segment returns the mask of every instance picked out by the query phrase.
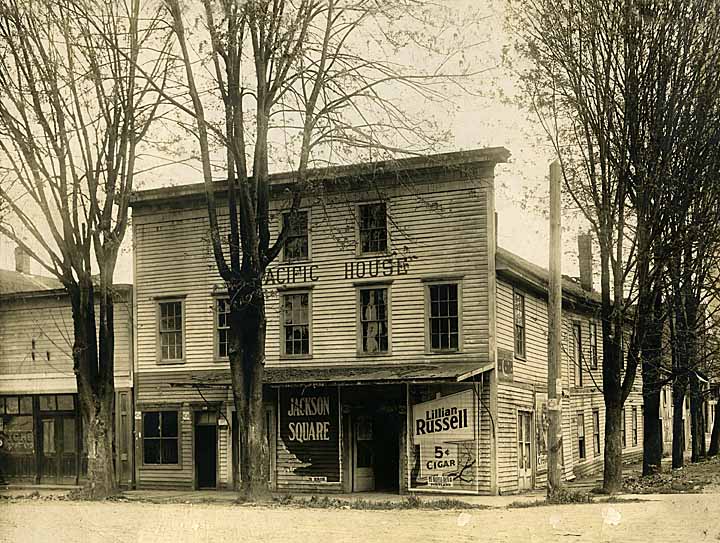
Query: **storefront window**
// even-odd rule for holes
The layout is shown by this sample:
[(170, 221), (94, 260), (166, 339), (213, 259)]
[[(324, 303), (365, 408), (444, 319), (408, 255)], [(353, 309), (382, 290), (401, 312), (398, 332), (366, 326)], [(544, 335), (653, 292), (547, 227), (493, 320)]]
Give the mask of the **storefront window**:
[(163, 411), (159, 412), (143, 412), (143, 459), (145, 464), (178, 464), (179, 455), (178, 450), (178, 413), (174, 411)]

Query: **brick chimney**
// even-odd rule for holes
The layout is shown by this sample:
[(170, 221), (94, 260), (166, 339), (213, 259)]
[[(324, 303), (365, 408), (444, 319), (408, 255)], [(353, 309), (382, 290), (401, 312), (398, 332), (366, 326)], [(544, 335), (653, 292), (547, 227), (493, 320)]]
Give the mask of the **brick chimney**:
[(15, 249), (15, 270), (20, 273), (30, 274), (30, 258), (28, 254), (24, 251), (22, 247), (18, 246)]
[(593, 290), (593, 272), (592, 239), (590, 234), (580, 234), (578, 237), (578, 253), (579, 261), (580, 283), (582, 288), (589, 292)]

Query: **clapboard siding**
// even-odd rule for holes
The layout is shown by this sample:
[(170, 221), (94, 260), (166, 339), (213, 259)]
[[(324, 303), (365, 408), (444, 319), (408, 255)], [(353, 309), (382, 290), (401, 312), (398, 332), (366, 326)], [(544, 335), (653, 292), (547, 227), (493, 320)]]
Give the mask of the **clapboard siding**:
[[(70, 302), (65, 294), (45, 295), (5, 300), (0, 303), (0, 386), (4, 392), (11, 392), (13, 387), (19, 392), (31, 390), (53, 392), (59, 387), (71, 391), (75, 391), (75, 379), (72, 360), (73, 324)], [(132, 326), (131, 304), (127, 301), (118, 300), (115, 304), (115, 369), (116, 387), (121, 388), (132, 386), (131, 372), (132, 364), (131, 342)], [(130, 294), (123, 293), (124, 298), (129, 300)], [(35, 355), (33, 360), (33, 339), (35, 343)]]
[[(564, 394), (562, 403), (563, 459), (565, 478), (572, 478), (578, 474), (586, 474), (601, 468), (604, 449), (605, 408), (602, 393), (602, 370), (603, 352), (601, 324), (596, 310), (563, 307), (562, 365), (561, 372)], [(533, 391), (547, 393), (548, 332), (547, 301), (534, 292), (500, 278), (497, 282), (497, 348), (514, 351), (513, 291), (517, 291), (525, 296), (526, 355), (524, 359), (514, 358), (512, 383), (498, 381), (498, 418), (500, 426), (498, 448), (498, 478), (501, 491), (517, 491), (517, 428), (516, 410), (525, 402), (534, 412)], [(642, 379), (638, 372), (632, 391), (625, 404), (628, 441), (624, 454), (633, 455), (642, 447), (641, 398)], [(573, 323), (579, 323), (582, 331), (583, 387), (578, 386), (574, 369)], [(597, 328), (598, 368), (590, 369), (591, 352), (589, 337), (589, 324), (595, 321)], [(581, 412), (585, 421), (586, 457), (580, 460), (579, 451), (577, 416)], [(592, 416), (594, 408), (598, 410), (600, 421), (600, 454), (594, 454)], [(638, 446), (631, 446), (631, 406), (638, 407)], [(536, 485), (545, 484), (545, 475), (536, 479)]]
[[(291, 364), (345, 363), (360, 360), (364, 363), (399, 363), (442, 359), (488, 361), (488, 268), (487, 220), (493, 204), (487, 197), (488, 180), (471, 180), (461, 184), (455, 183), (443, 192), (431, 192), (438, 187), (419, 184), (406, 191), (394, 189), (387, 200), (391, 246), (397, 257), (408, 258), (407, 274), (377, 278), (390, 281), (391, 356), (357, 357), (356, 288), (364, 280), (345, 278), (345, 263), (369, 260), (356, 257), (352, 243), (338, 244), (338, 237), (354, 242), (354, 221), (347, 203), (330, 199), (322, 205), (310, 206), (312, 264), (318, 266), (316, 274), (320, 277), (311, 290), (312, 359), (291, 360)], [(226, 366), (214, 360), (214, 334), (213, 289), (221, 285), (208, 240), (208, 226), (205, 208), (199, 207), (164, 213), (137, 209), (134, 216), (137, 294), (138, 371), (175, 371), (181, 368), (175, 365), (158, 365), (156, 358), (157, 297), (182, 296), (185, 309), (185, 360), (181, 367), (200, 370)], [(440, 357), (425, 354), (425, 279), (449, 275), (462, 279), (463, 353)], [(280, 357), (279, 316), (277, 289), (266, 284), (268, 325), (266, 345), (268, 365), (289, 362)], [(353, 204), (374, 196), (358, 192), (347, 197)], [(270, 222), (275, 228), (280, 222), (275, 201), (276, 217)], [(270, 267), (274, 270), (283, 263), (278, 261)]]

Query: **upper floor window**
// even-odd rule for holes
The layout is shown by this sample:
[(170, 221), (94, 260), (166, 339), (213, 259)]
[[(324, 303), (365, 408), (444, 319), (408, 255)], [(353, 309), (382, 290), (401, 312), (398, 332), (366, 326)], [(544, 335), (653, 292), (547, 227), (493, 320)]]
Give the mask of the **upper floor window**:
[(216, 356), (219, 358), (227, 358), (229, 355), (229, 325), (230, 303), (228, 298), (217, 298), (215, 310), (216, 318)]
[(573, 361), (575, 376), (575, 387), (583, 387), (583, 376), (582, 365), (583, 361), (582, 344), (582, 326), (578, 323), (573, 323)]
[(388, 246), (386, 206), (384, 202), (379, 203), (363, 204), (359, 206), (359, 231), (360, 253), (378, 253), (387, 251)]
[(283, 213), (283, 226), (289, 230), (283, 246), (283, 260), (287, 262), (309, 260), (309, 254), (308, 215), (308, 211), (297, 211), (293, 214), (289, 213)]
[(360, 349), (362, 353), (387, 353), (389, 349), (388, 305), (388, 288), (383, 287), (379, 288), (363, 288), (359, 290), (361, 341)]
[(282, 295), (282, 354), (286, 356), (301, 356), (310, 354), (310, 296), (308, 292), (294, 292)]
[(584, 421), (584, 413), (577, 413), (577, 428), (578, 444), (579, 458), (582, 460), (586, 458), (585, 430)]
[(595, 456), (599, 456), (601, 443), (600, 436), (600, 427), (599, 410), (595, 408), (592, 412), (593, 432), (593, 448)]
[(432, 284), (428, 286), (429, 324), (429, 337), (431, 351), (458, 351), (460, 347), (460, 317), (458, 283), (448, 283), (446, 284)]
[(143, 412), (143, 464), (179, 464), (179, 448), (178, 444), (179, 432), (177, 411)]
[(159, 357), (161, 361), (178, 361), (183, 359), (183, 302), (178, 300), (172, 301), (164, 301), (159, 303)]
[(598, 369), (598, 351), (597, 328), (597, 324), (594, 322), (590, 322), (589, 326), (590, 358), (590, 365), (591, 369)]
[(525, 296), (515, 291), (513, 296), (514, 316), (514, 344), (515, 356), (519, 358), (526, 358), (526, 340), (525, 317)]

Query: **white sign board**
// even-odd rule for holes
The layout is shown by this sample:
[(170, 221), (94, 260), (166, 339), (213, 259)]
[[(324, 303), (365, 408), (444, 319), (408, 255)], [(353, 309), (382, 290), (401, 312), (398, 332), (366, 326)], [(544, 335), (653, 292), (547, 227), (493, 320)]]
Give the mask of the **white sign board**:
[(475, 440), (475, 426), (474, 393), (472, 388), (464, 391), (417, 404), (413, 406), (413, 432), (415, 443), (434, 443), (466, 441)]

